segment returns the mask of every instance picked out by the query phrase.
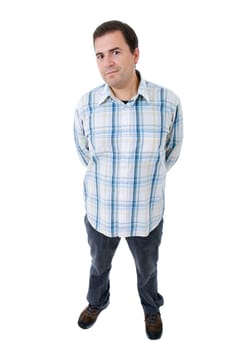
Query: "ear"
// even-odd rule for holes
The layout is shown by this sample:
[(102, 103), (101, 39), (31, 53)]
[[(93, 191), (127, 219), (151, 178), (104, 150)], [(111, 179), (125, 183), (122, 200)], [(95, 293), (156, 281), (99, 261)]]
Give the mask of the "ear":
[(134, 51), (133, 55), (134, 57), (134, 63), (137, 64), (139, 59), (139, 55), (140, 53), (138, 48), (137, 47)]

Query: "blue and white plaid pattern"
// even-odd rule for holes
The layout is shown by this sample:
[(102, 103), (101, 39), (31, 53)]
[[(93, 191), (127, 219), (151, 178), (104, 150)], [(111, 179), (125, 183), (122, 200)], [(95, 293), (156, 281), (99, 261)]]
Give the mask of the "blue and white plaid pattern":
[(74, 133), (77, 150), (81, 160), (87, 167), (84, 183), (84, 195), (87, 217), (92, 226), (98, 231), (109, 237), (146, 236), (155, 228), (163, 217), (164, 209), (164, 193), (166, 173), (178, 159), (181, 147), (183, 135), (183, 125), (181, 104), (178, 97), (171, 91), (141, 79), (137, 95), (126, 104), (116, 98), (107, 85), (101, 85), (83, 96), (80, 100), (75, 111)]

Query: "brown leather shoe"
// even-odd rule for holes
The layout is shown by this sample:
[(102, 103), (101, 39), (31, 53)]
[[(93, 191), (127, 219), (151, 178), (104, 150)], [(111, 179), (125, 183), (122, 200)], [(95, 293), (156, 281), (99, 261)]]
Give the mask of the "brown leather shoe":
[(82, 312), (80, 315), (78, 322), (78, 324), (81, 328), (86, 329), (90, 328), (95, 322), (96, 321), (98, 316), (103, 309), (98, 308), (93, 306), (89, 304)]
[(147, 314), (145, 315), (145, 319), (146, 333), (149, 339), (157, 339), (161, 338), (163, 329), (163, 327), (160, 313), (159, 312), (155, 314)]

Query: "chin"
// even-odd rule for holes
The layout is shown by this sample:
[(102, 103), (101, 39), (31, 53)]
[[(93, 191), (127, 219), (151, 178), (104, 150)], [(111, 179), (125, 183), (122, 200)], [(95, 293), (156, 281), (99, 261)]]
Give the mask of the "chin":
[(110, 87), (117, 88), (118, 84), (117, 82), (111, 79), (106, 79), (105, 81)]

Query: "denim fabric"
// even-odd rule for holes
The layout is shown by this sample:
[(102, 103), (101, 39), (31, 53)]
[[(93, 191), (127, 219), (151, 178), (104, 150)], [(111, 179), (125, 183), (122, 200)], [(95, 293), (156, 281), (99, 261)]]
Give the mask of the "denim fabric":
[[(162, 219), (158, 226), (146, 237), (127, 237), (125, 238), (134, 259), (137, 275), (137, 284), (140, 300), (145, 313), (156, 313), (163, 304), (163, 297), (158, 293), (157, 280), (157, 263), (159, 255), (159, 246), (161, 242), (163, 223)], [(92, 260), (90, 271), (89, 286), (87, 297), (87, 299), (90, 304), (103, 309), (108, 305), (110, 294), (109, 292), (110, 288), (109, 274), (112, 266), (112, 260), (121, 238), (117, 237), (108, 237), (96, 231), (89, 222), (85, 215), (85, 222)]]

